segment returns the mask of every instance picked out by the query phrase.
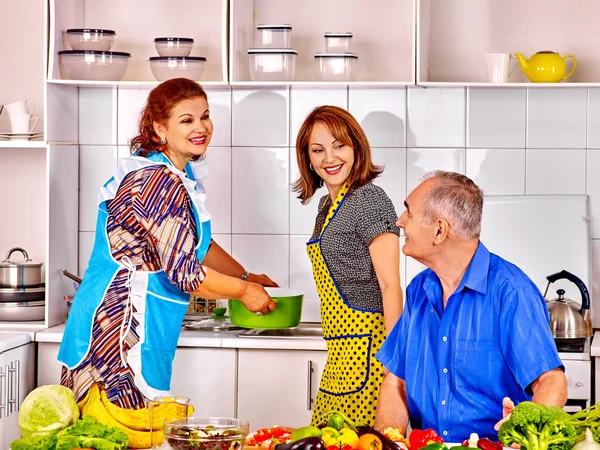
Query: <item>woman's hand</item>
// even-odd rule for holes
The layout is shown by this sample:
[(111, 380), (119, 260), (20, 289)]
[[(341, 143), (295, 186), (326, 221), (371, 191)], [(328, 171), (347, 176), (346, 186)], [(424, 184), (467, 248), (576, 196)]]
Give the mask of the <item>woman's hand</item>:
[(252, 282), (247, 282), (247, 287), (245, 293), (241, 296), (240, 300), (249, 311), (263, 314), (267, 314), (271, 311), (276, 309), (277, 305), (266, 292), (262, 285)]
[(263, 274), (256, 274), (250, 273), (248, 276), (247, 281), (259, 284), (260, 285), (266, 287), (279, 287), (278, 284), (271, 280), (267, 275)]

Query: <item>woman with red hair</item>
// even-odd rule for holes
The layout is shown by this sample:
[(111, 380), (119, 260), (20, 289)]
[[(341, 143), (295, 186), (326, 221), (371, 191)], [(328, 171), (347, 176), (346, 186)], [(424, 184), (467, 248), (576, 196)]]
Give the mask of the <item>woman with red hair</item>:
[(204, 159), (213, 132), (206, 92), (195, 81), (179, 78), (164, 82), (151, 91), (141, 117), (138, 134), (130, 143), (132, 156), (121, 159), (116, 174), (103, 185), (99, 196), (95, 246), (82, 283), (74, 299), (58, 357), (63, 366), (61, 383), (74, 391), (77, 401), (83, 399), (93, 383), (102, 383), (110, 401), (123, 408), (136, 409), (145, 407), (148, 399), (169, 395), (172, 364), (182, 323), (188, 307), (190, 295), (207, 298), (236, 298), (255, 314), (267, 314), (277, 306), (262, 286), (277, 286), (268, 276), (249, 273), (211, 239), (210, 216), (205, 207), (206, 192), (202, 183), (207, 168)]

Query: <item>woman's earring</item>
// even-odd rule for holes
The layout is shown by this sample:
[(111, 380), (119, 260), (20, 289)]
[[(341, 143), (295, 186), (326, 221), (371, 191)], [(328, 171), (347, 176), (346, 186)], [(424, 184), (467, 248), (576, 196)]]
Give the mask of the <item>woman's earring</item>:
[(160, 142), (162, 145), (166, 145), (167, 142), (165, 138), (162, 138)]
[(309, 166), (310, 170), (314, 171), (314, 167), (313, 167), (312, 163), (309, 163)]

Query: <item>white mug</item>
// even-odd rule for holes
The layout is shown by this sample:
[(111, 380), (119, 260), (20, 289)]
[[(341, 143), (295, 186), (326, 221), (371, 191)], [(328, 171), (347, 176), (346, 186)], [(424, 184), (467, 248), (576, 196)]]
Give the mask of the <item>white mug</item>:
[[(517, 66), (516, 59), (511, 53), (484, 53), (484, 56), (487, 68), (489, 82), (496, 83), (504, 83), (508, 82), (508, 79)], [(510, 63), (511, 59), (516, 61), (514, 67), (510, 70)]]
[(11, 128), (11, 133), (17, 133), (24, 134), (31, 133), (35, 127), (38, 121), (38, 117), (32, 117), (31, 114), (11, 114), (9, 117)]
[(9, 115), (18, 114), (31, 115), (33, 111), (34, 100), (23, 100), (4, 105)]

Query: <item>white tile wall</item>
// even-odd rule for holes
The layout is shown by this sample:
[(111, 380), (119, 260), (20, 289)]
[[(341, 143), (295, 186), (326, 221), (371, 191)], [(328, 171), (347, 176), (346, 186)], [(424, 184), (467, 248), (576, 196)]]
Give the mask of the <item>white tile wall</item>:
[[(332, 104), (348, 109), (365, 129), (372, 147), (374, 163), (386, 165), (384, 174), (375, 182), (384, 188), (395, 204), (398, 214), (403, 210), (402, 201), (427, 171), (437, 169), (454, 170), (469, 175), (490, 195), (545, 194), (589, 194), (591, 203), (594, 267), (593, 298), (600, 298), (600, 176), (600, 88), (426, 88), (248, 88), (212, 87), (207, 89), (215, 130), (209, 154), (210, 174), (207, 186), (215, 239), (252, 271), (266, 273), (282, 285), (305, 290), (304, 320), (318, 320), (318, 302), (305, 245), (314, 224), (317, 200), (325, 193), (323, 188), (307, 206), (302, 206), (289, 186), (298, 176), (294, 146), (297, 130), (309, 111), (320, 104)], [(80, 274), (85, 269), (93, 244), (97, 188), (112, 174), (118, 156), (128, 155), (127, 142), (135, 133), (139, 111), (147, 98), (148, 89), (95, 89), (80, 88)], [(412, 259), (401, 256), (402, 287), (423, 267)]]

